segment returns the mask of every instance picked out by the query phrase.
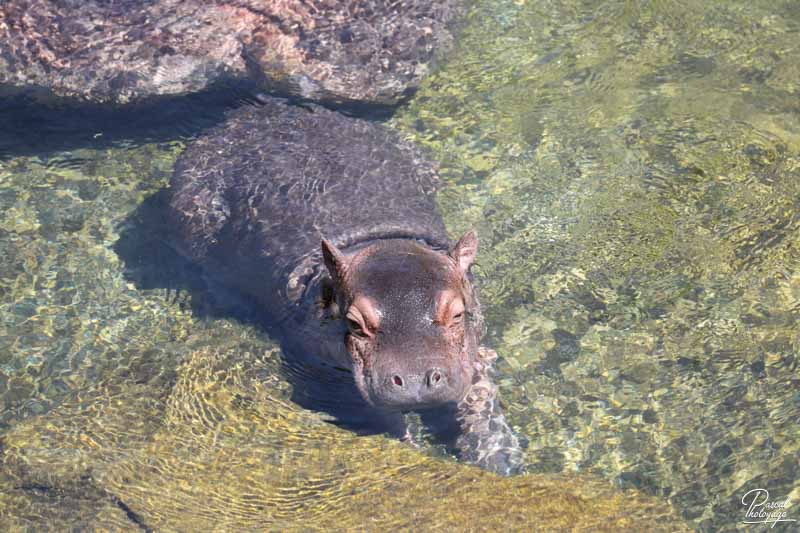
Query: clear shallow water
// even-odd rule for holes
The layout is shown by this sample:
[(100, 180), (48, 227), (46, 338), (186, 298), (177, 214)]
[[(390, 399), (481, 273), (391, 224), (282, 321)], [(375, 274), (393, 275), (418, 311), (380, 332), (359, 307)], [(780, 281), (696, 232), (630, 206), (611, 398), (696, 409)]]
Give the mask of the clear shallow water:
[[(453, 235), (474, 226), (482, 237), (478, 268), (492, 345), (501, 354), (498, 377), (510, 422), (528, 442), (529, 479), (500, 487), (462, 466), (435, 460), (383, 437), (354, 437), (291, 403), (275, 346), (260, 331), (234, 319), (207, 317), (202, 299), (189, 297), (192, 269), (172, 259), (159, 240), (159, 192), (167, 185), (174, 160), (189, 138), (244, 98), (219, 94), (136, 113), (21, 111), (20, 99), (0, 100), (0, 112), (13, 126), (0, 142), (0, 420), (8, 466), (0, 481), (12, 489), (0, 504), (18, 526), (43, 516), (59, 524), (130, 527), (136, 520), (155, 528), (179, 529), (210, 522), (222, 527), (282, 527), (301, 517), (344, 527), (364, 523), (364, 506), (394, 518), (382, 527), (409, 525), (408, 514), (429, 515), (429, 526), (526, 505), (509, 497), (521, 483), (546, 483), (535, 474), (563, 474), (546, 494), (584, 483), (609, 507), (611, 486), (631, 488), (672, 504), (691, 527), (711, 531), (744, 528), (741, 498), (750, 489), (767, 488), (774, 500), (790, 499), (789, 516), (800, 519), (800, 374), (798, 370), (800, 295), (800, 98), (800, 11), (793, 3), (596, 3), (480, 2), (471, 10), (456, 49), (390, 123), (441, 160), (443, 212)], [(625, 506), (632, 515), (646, 508), (635, 491)], [(431, 504), (431, 492), (452, 499), (447, 512)], [(471, 503), (456, 504), (461, 490), (472, 491)], [(599, 485), (572, 481), (591, 474)]]

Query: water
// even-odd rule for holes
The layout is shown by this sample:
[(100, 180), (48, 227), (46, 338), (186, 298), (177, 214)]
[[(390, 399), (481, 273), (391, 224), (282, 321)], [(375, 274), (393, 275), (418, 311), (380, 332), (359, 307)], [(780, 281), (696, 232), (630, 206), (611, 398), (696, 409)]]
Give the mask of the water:
[[(475, 524), (555, 524), (535, 501), (550, 497), (561, 516), (580, 521), (594, 513), (607, 526), (603, 512), (658, 516), (649, 502), (669, 502), (692, 528), (709, 531), (745, 529), (742, 498), (749, 489), (767, 488), (773, 501), (790, 499), (789, 517), (800, 519), (800, 328), (800, 98), (800, 9), (792, 2), (570, 2), (478, 2), (470, 9), (455, 50), (389, 124), (432, 153), (446, 184), (439, 201), (453, 236), (474, 226), (482, 239), (478, 267), (491, 344), (501, 355), (497, 376), (509, 421), (527, 442), (528, 476), (500, 482), (445, 458), (436, 459), (384, 437), (357, 437), (290, 403), (291, 387), (281, 376), (278, 348), (260, 330), (237, 319), (208, 316), (203, 301), (188, 296), (193, 269), (174, 260), (159, 238), (160, 191), (167, 185), (174, 160), (190, 139), (248, 96), (227, 91), (170, 101), (145, 111), (60, 110), (18, 97), (0, 99), (0, 119), (8, 126), (0, 140), (0, 426), (6, 457), (0, 511), (16, 529), (43, 519), (67, 526), (184, 529), (211, 523), (222, 529), (296, 527), (298, 519), (324, 527), (420, 528)], [(564, 494), (587, 490), (586, 509), (576, 510)], [(634, 489), (617, 502), (613, 487)]]

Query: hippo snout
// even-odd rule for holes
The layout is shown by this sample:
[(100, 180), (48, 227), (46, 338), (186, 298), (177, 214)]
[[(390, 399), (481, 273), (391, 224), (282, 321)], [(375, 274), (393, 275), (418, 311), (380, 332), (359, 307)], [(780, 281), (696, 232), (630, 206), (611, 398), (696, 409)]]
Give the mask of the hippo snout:
[(429, 407), (449, 402), (455, 402), (460, 401), (464, 388), (458, 372), (450, 372), (442, 366), (433, 366), (424, 371), (416, 372), (408, 372), (393, 371), (377, 380), (373, 391), (373, 399), (376, 403), (388, 408), (403, 409), (415, 409)]

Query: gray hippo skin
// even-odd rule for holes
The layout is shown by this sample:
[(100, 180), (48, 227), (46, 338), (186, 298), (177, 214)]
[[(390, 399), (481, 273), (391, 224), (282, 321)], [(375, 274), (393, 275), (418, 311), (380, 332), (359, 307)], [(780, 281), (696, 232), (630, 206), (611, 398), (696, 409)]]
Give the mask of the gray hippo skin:
[(454, 444), (463, 459), (505, 475), (521, 469), (522, 455), (518, 442), (497, 406), (496, 388), (488, 377), (494, 352), (478, 347), (484, 324), (469, 270), (477, 251), (477, 237), (470, 231), (452, 246), (434, 200), (437, 173), (421, 153), (382, 125), (351, 118), (317, 107), (301, 108), (270, 99), (264, 106), (240, 108), (226, 122), (193, 142), (179, 159), (173, 178), (170, 214), (176, 248), (214, 278), (254, 298), (278, 327), (287, 352), (312, 355), (351, 372), (357, 389), (372, 410), (399, 426), (398, 437), (406, 432), (402, 412), (438, 408), (451, 414), (450, 427), (459, 427)]
[(102, 102), (125, 103), (154, 96), (183, 94), (207, 88), (215, 84), (247, 80), (257, 82), (266, 90), (319, 101), (368, 103), (391, 106), (416, 87), (439, 51), (447, 48), (452, 39), (447, 26), (457, 13), (459, 0), (116, 0), (0, 0), (0, 85), (45, 88), (56, 95)]

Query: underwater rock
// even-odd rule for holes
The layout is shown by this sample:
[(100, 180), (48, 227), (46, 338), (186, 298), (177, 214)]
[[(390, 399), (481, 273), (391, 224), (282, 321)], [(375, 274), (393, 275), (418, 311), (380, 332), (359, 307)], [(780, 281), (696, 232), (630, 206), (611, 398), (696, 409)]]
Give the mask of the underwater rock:
[(127, 382), (108, 383), (70, 400), (48, 414), (19, 423), (6, 435), (0, 454), (0, 529), (67, 529), (112, 530), (135, 527), (157, 531), (225, 530), (338, 531), (437, 530), (470, 531), (689, 531), (666, 502), (634, 490), (620, 491), (604, 480), (584, 475), (528, 475), (502, 478), (485, 471), (425, 455), (398, 441), (381, 437), (361, 437), (322, 421), (316, 413), (299, 408), (276, 385), (277, 376), (265, 383), (274, 354), (243, 353), (229, 333), (226, 347), (204, 348), (189, 353), (178, 370), (174, 388), (169, 390)]
[(340, 102), (363, 102), (382, 105), (394, 105), (418, 84), (428, 70), (437, 50), (447, 46), (452, 38), (447, 26), (457, 10), (457, 0), (435, 2), (420, 0), (390, 2), (371, 0), (238, 0), (146, 0), (6, 0), (0, 4), (0, 85), (46, 88), (56, 95), (102, 102), (124, 103), (153, 96), (184, 94), (225, 82), (253, 80), (266, 90), (319, 101)]

